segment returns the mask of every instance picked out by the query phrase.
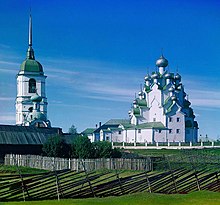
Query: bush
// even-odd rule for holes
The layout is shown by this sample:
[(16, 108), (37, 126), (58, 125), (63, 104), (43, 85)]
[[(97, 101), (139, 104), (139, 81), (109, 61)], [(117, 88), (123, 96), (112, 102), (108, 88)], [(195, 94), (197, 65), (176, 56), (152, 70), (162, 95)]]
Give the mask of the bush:
[(106, 141), (98, 141), (93, 143), (92, 143), (94, 147), (95, 153), (95, 158), (107, 158), (111, 157), (112, 153), (112, 146), (110, 142)]
[(93, 146), (91, 142), (87, 136), (77, 136), (74, 140), (72, 144), (72, 157), (81, 158), (83, 159), (88, 158), (93, 158), (94, 156), (94, 150)]

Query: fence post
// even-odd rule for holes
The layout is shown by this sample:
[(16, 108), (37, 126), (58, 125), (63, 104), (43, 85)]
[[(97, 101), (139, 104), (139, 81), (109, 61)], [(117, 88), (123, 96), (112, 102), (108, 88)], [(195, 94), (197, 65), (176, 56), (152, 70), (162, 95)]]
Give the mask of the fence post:
[(113, 164), (114, 168), (116, 171), (116, 177), (119, 183), (119, 184), (121, 191), (121, 192), (123, 196), (124, 192), (120, 178), (116, 167), (115, 166), (115, 158), (113, 158)]
[(192, 169), (194, 169), (194, 174), (196, 179), (198, 191), (202, 191), (201, 190), (199, 179), (197, 173), (196, 167), (194, 166), (192, 156), (190, 160), (190, 157), (189, 157), (191, 164)]
[(23, 198), (24, 202), (26, 198), (25, 197), (25, 191), (26, 191), (29, 198), (29, 194), (23, 179), (23, 177), (19, 168), (18, 163), (16, 159), (16, 155), (13, 157), (15, 157), (14, 160), (14, 162), (16, 166), (18, 172), (21, 179), (22, 190), (23, 196)]
[(149, 192), (152, 193), (152, 190), (150, 181), (146, 170), (146, 164), (147, 166), (146, 161), (145, 159), (145, 166), (144, 170), (146, 171), (144, 171), (146, 179), (148, 186)]
[(96, 197), (96, 196), (91, 183), (89, 178), (88, 175), (85, 165), (83, 161), (83, 159), (81, 159), (82, 164), (86, 177), (87, 181), (89, 184), (89, 185), (94, 197)]
[(173, 171), (171, 167), (169, 159), (166, 157), (165, 157), (168, 163), (169, 169), (172, 177), (174, 188), (176, 193), (178, 193), (176, 181), (174, 175)]

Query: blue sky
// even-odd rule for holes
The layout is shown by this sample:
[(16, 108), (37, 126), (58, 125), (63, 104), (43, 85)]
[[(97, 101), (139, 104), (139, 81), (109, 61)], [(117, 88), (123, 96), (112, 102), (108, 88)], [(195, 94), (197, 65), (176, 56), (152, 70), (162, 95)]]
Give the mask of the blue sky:
[(141, 83), (143, 84), (147, 70), (155, 72), (155, 61), (161, 54), (161, 47), (165, 56), (169, 61), (169, 70), (173, 72), (179, 71), (182, 76), (182, 80), (191, 102), (200, 128), (199, 132), (204, 137), (206, 133), (211, 138), (216, 138), (220, 136), (220, 58), (220, 2), (216, 0), (204, 1), (178, 1), (128, 0), (124, 1), (120, 0), (52, 0), (45, 1), (15, 0), (0, 1), (0, 109), (0, 124), (15, 124), (16, 75), (22, 62), (25, 58), (28, 41), (28, 22), (30, 3), (32, 7), (33, 27), (33, 45), (36, 59), (44, 66), (44, 71), (47, 76), (48, 117), (51, 121), (53, 126), (60, 126), (65, 132), (73, 123), (81, 131), (88, 127), (93, 127), (101, 121), (103, 123), (112, 118), (128, 118), (128, 111), (134, 98), (135, 93), (139, 92)]

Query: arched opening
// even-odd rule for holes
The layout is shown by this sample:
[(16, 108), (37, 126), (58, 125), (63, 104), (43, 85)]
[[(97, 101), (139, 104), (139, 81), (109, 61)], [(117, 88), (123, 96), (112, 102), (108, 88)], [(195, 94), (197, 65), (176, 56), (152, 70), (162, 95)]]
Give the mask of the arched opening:
[(36, 91), (36, 80), (34, 79), (30, 79), (29, 82), (29, 93), (35, 93)]

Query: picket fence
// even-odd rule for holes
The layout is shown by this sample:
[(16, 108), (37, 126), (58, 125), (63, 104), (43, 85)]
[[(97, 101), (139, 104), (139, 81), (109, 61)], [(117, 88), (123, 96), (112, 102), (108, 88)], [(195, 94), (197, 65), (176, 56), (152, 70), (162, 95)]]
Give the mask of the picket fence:
[(59, 170), (68, 169), (77, 171), (81, 171), (85, 170), (90, 171), (103, 169), (112, 170), (131, 170), (150, 171), (154, 168), (152, 166), (153, 162), (152, 157), (148, 157), (143, 159), (138, 159), (134, 158), (130, 159), (124, 158), (110, 158), (88, 159), (74, 159), (76, 158), (70, 159), (60, 158), (48, 157), (36, 155), (23, 155), (11, 154), (7, 154), (5, 157), (4, 164), (7, 165), (13, 165), (24, 166), (34, 168), (49, 170), (53, 171), (54, 170)]

